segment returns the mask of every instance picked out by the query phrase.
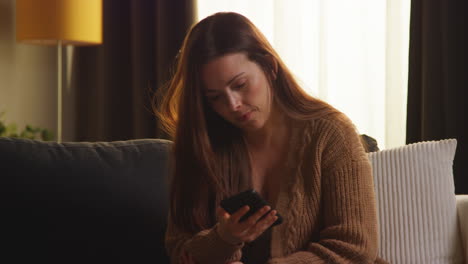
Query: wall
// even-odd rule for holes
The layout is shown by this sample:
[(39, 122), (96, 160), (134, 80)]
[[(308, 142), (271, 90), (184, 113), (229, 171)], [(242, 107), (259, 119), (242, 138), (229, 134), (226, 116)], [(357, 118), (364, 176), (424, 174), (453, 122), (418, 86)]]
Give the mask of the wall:
[[(57, 48), (53, 46), (42, 46), (17, 43), (15, 30), (15, 0), (0, 0), (0, 112), (5, 111), (4, 119), (9, 123), (16, 123), (21, 130), (27, 124), (49, 129), (56, 135), (57, 119)], [(74, 137), (74, 92), (66, 87), (68, 77), (64, 68), (63, 111), (63, 141), (72, 141)], [(71, 52), (70, 47), (64, 55)]]

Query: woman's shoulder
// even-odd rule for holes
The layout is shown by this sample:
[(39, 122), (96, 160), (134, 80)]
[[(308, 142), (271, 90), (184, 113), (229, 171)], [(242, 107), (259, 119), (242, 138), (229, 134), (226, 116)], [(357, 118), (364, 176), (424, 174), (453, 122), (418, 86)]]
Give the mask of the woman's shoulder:
[(336, 136), (340, 135), (344, 137), (357, 134), (357, 130), (354, 124), (349, 117), (345, 114), (337, 110), (326, 114), (313, 117), (302, 120), (297, 120), (295, 127), (305, 131), (303, 132), (312, 133), (316, 137), (323, 134), (330, 134)]
[(297, 121), (294, 127), (295, 131), (295, 137), (299, 138), (300, 145), (305, 146), (312, 146), (315, 148), (319, 148), (325, 153), (340, 152), (347, 153), (351, 155), (351, 153), (361, 153), (362, 144), (357, 129), (349, 117), (340, 111), (336, 111), (328, 114), (304, 120)]

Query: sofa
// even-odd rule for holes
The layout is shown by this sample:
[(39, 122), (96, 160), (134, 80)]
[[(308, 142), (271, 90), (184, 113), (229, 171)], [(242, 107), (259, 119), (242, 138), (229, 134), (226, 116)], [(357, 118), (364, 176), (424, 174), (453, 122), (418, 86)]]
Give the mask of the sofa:
[(68, 263), (169, 263), (164, 248), (164, 236), (168, 206), (167, 172), (169, 141), (148, 139), (113, 142), (87, 143), (60, 143), (7, 138), (0, 138), (0, 184), (2, 229), (0, 236), (2, 246), (0, 257), (0, 263)]
[[(0, 193), (2, 226), (0, 236), (2, 246), (0, 263), (28, 263), (32, 261), (42, 263), (170, 263), (164, 248), (164, 236), (168, 206), (168, 168), (171, 145), (170, 141), (159, 139), (145, 139), (109, 142), (75, 142), (61, 143), (9, 138), (0, 138)], [(408, 179), (404, 171), (405, 163), (398, 161), (398, 153), (404, 151), (406, 146), (400, 149), (379, 151), (368, 154), (374, 170), (376, 194), (381, 232), (379, 254), (392, 263), (464, 263), (467, 253), (468, 196), (455, 195), (450, 161), (455, 153), (453, 140), (434, 143), (442, 146), (440, 151), (429, 143), (423, 143), (422, 147), (437, 152), (445, 151), (450, 157), (445, 162), (443, 157), (435, 155), (434, 159), (444, 163), (445, 169), (422, 168), (422, 174), (431, 171), (439, 181), (428, 181), (423, 176), (420, 180), (402, 181), (394, 179), (401, 176)], [(416, 189), (420, 187), (419, 181), (431, 183), (432, 192), (422, 188), (423, 195), (418, 195)], [(436, 163), (420, 159), (424, 166), (430, 166)], [(410, 150), (421, 156), (416, 150), (422, 146), (417, 144)], [(435, 202), (430, 202), (424, 195), (435, 197)], [(409, 189), (409, 194), (402, 193), (401, 189)], [(415, 166), (406, 166), (411, 172)], [(419, 158), (411, 158), (415, 164)], [(416, 230), (414, 235), (409, 228)], [(441, 177), (442, 173), (451, 175)], [(413, 208), (407, 204), (415, 204)]]

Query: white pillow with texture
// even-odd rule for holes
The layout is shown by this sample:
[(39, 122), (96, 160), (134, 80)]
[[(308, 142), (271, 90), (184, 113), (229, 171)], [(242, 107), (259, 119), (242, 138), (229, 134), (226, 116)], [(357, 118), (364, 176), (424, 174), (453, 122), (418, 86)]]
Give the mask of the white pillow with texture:
[(379, 219), (380, 235), (379, 256), (391, 263), (409, 263), (413, 264), (444, 263), (450, 264), (463, 263), (461, 243), (457, 222), (456, 201), (452, 167), (457, 143), (455, 139), (415, 143), (398, 148), (369, 153), (369, 158), (372, 164), (374, 177)]
[(468, 195), (458, 195), (456, 196), (457, 204), (457, 210), (459, 223), (460, 231), (460, 235), (462, 239), (462, 242), (465, 259), (465, 263), (468, 262), (468, 227), (466, 223), (468, 223)]

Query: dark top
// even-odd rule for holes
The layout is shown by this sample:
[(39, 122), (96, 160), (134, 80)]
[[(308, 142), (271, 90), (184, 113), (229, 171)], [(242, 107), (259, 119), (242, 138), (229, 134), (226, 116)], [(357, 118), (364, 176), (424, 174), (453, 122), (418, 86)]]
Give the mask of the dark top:
[(242, 255), (241, 262), (245, 264), (265, 264), (269, 260), (270, 256), (270, 250), (271, 232), (272, 228), (269, 228), (261, 235), (255, 240), (249, 243), (246, 243), (242, 249)]

